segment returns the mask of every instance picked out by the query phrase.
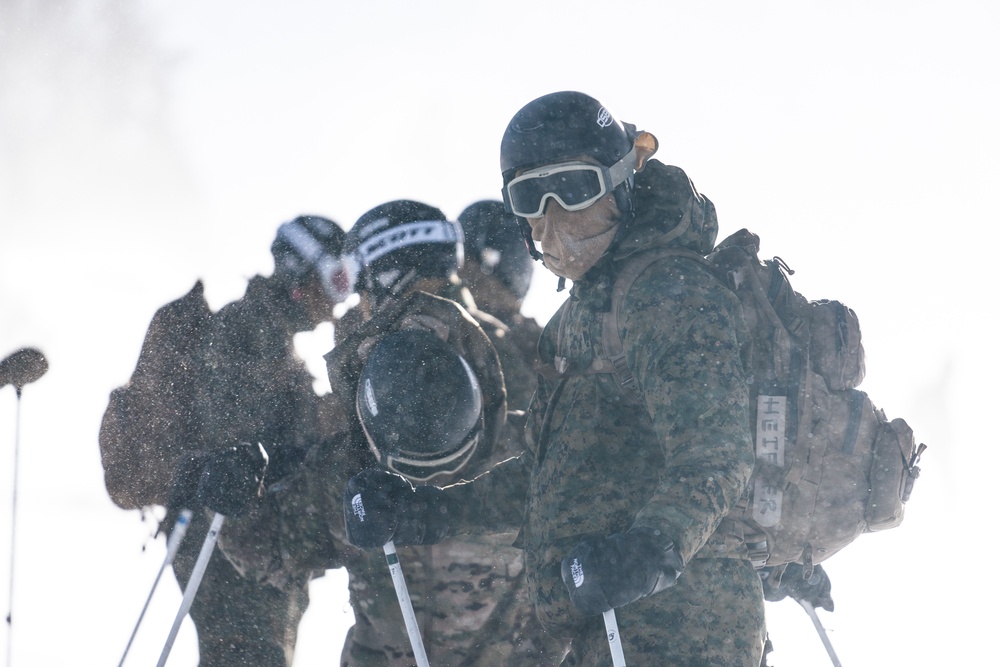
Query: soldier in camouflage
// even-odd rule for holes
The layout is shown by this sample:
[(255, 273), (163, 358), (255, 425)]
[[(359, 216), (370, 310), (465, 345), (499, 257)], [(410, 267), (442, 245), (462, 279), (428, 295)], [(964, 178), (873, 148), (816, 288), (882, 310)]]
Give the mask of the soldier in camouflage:
[[(283, 545), (283, 567), (268, 570), (271, 560), (262, 552), (225, 553), (247, 571), (264, 571), (267, 581), (282, 582), (293, 578), (293, 574), (321, 562), (329, 541), (348, 544), (341, 503), (343, 491), (352, 474), (371, 467), (393, 468), (392, 457), (379, 455), (367, 438), (358, 415), (356, 395), (369, 356), (384, 338), (398, 332), (430, 332), (460, 354), (473, 370), (482, 394), (482, 429), (466, 456), (429, 458), (423, 470), (405, 469), (409, 485), (433, 481), (447, 483), (474, 476), (523, 451), (523, 438), (515, 437), (506, 420), (506, 368), (493, 343), (502, 346), (507, 326), (478, 309), (456, 275), (462, 256), (461, 229), (438, 209), (409, 199), (385, 203), (363, 215), (348, 233), (344, 251), (357, 259), (359, 304), (337, 323), (337, 343), (327, 360), (337, 425), (333, 435), (311, 448), (300, 471), (287, 477), (271, 498), (282, 510), (262, 501), (247, 517), (257, 535)], [(429, 658), (433, 665), (497, 666), (515, 664), (558, 665), (567, 645), (545, 634), (535, 618), (527, 594), (523, 553), (510, 545), (516, 535), (511, 530), (506, 534), (445, 541), (435, 545), (400, 548), (398, 553)], [(350, 598), (356, 621), (346, 638), (341, 665), (409, 667), (415, 658), (383, 554), (350, 547), (339, 555), (349, 574)], [(416, 377), (397, 380), (414, 394), (443, 391), (444, 387), (415, 387)], [(386, 414), (408, 413), (405, 405), (391, 405)]]
[[(764, 643), (764, 601), (761, 583), (734, 524), (724, 519), (744, 491), (753, 470), (754, 456), (748, 418), (747, 329), (736, 297), (699, 260), (713, 248), (718, 226), (712, 203), (697, 192), (683, 171), (651, 160), (656, 138), (616, 121), (594, 98), (573, 91), (544, 96), (526, 105), (510, 122), (500, 148), (506, 203), (541, 247), (544, 264), (563, 280), (574, 281), (569, 298), (545, 328), (539, 347), (542, 361), (550, 366), (528, 411), (527, 452), (470, 482), (446, 486), (414, 511), (449, 517), (448, 535), (521, 527), (517, 543), (525, 550), (530, 594), (539, 620), (550, 633), (573, 640), (564, 664), (596, 666), (611, 663), (601, 613), (615, 608), (628, 665), (759, 667)], [(672, 249), (642, 272), (619, 300), (620, 311), (610, 317), (611, 290), (633, 255), (658, 248)], [(622, 355), (606, 365), (597, 353), (612, 335), (621, 339)], [(367, 518), (393, 526), (402, 510), (397, 504)]]
[[(313, 389), (313, 379), (294, 351), (293, 336), (332, 319), (332, 306), (347, 295), (338, 291), (330, 278), (345, 234), (334, 222), (317, 216), (302, 216), (281, 226), (271, 249), (275, 262), (274, 275), (252, 277), (242, 298), (211, 314), (198, 284), (190, 294), (160, 310), (151, 325), (136, 370), (127, 386), (114, 390), (99, 434), (106, 484), (113, 500), (126, 510), (161, 504), (169, 509), (160, 529), (169, 530), (183, 507), (197, 511), (172, 567), (182, 587), (190, 577), (212, 514), (201, 507), (197, 489), (203, 467), (215, 454), (242, 442), (263, 443), (271, 457), (267, 481), (278, 478), (304, 456), (305, 448), (333, 431), (332, 413)], [(280, 587), (216, 554), (209, 563), (190, 612), (198, 633), (199, 664), (203, 667), (289, 667), (292, 663), (298, 625), (308, 603), (308, 581), (317, 570), (299, 567)], [(219, 543), (267, 552), (271, 559), (262, 570), (281, 570), (279, 546), (263, 545), (247, 519), (230, 517), (220, 534)], [(332, 544), (328, 542), (326, 568), (340, 565)]]
[[(509, 344), (506, 325), (479, 310), (457, 276), (462, 256), (461, 230), (438, 210), (413, 201), (388, 202), (363, 216), (350, 232), (344, 249), (360, 253), (362, 269), (359, 279), (360, 306), (370, 318), (328, 356), (331, 385), (356, 388), (361, 367), (375, 341), (391, 331), (425, 329), (445, 338), (473, 367), (483, 393), (484, 432), (471, 459), (455, 472), (430, 470), (435, 482), (446, 483), (476, 476), (497, 462), (521, 453), (522, 441), (505, 437), (508, 369), (521, 362), (521, 351)], [(527, 596), (523, 553), (510, 546), (514, 533), (499, 536), (445, 541), (435, 545), (402, 547), (398, 552), (431, 665), (479, 666), (519, 664), (558, 665), (565, 646), (544, 634), (535, 620)], [(414, 658), (385, 560), (379, 552), (355, 550), (348, 563), (352, 604), (357, 618), (344, 649), (341, 665), (412, 665)], [(442, 243), (435, 245), (405, 242), (393, 238), (404, 227), (439, 221)], [(359, 431), (358, 413), (351, 411), (352, 445), (368, 444)], [(338, 508), (344, 486), (329, 485), (331, 508)], [(408, 479), (415, 484), (428, 481), (424, 475), (408, 470)], [(372, 466), (361, 458), (352, 473)], [(412, 281), (405, 278), (412, 268), (418, 272)]]

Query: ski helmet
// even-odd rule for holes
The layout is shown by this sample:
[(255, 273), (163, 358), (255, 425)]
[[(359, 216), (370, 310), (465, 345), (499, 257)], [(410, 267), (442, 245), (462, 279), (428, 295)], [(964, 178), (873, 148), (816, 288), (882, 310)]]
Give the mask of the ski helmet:
[(313, 271), (318, 275), (326, 293), (334, 303), (343, 302), (353, 290), (353, 274), (357, 272), (349, 263), (341, 260), (340, 255), (347, 235), (333, 220), (313, 215), (303, 215), (281, 225), (271, 246), (271, 252), (275, 262), (275, 275), (295, 284), (302, 284)]
[(578, 156), (590, 156), (609, 168), (631, 151), (634, 139), (622, 124), (613, 118), (608, 110), (597, 100), (581, 92), (565, 91), (545, 95), (529, 103), (516, 113), (508, 125), (501, 142), (501, 167), (505, 184), (512, 179), (515, 171), (556, 163)]
[(419, 278), (447, 278), (455, 274), (462, 264), (464, 250), (461, 229), (455, 222), (449, 221), (439, 209), (413, 200), (397, 200), (380, 205), (365, 213), (348, 232), (345, 242), (345, 254), (353, 256), (359, 265), (357, 280), (358, 288), (377, 294), (399, 294)]
[[(510, 121), (502, 138), (500, 160), (504, 186), (503, 192), (505, 204), (510, 211), (514, 212), (508, 190), (518, 171), (555, 164), (583, 156), (591, 157), (608, 170), (618, 173), (615, 179), (605, 176), (607, 190), (613, 190), (618, 208), (624, 214), (630, 213), (636, 165), (633, 151), (636, 133), (634, 126), (618, 122), (599, 101), (583, 93), (572, 91), (563, 91), (542, 96), (522, 107)], [(530, 228), (522, 217), (519, 221), (530, 243)], [(536, 259), (540, 257), (532, 244), (533, 255)]]
[(496, 200), (482, 200), (468, 206), (458, 217), (464, 235), (466, 255), (475, 259), (484, 273), (495, 275), (520, 301), (526, 296), (533, 274), (533, 262), (515, 216), (506, 211), (503, 202)]
[(469, 461), (480, 441), (484, 429), (483, 400), (478, 380), (467, 361), (450, 346), (431, 332), (424, 330), (403, 330), (387, 334), (373, 347), (366, 360), (359, 379), (356, 396), (357, 413), (370, 448), (381, 465), (416, 482), (428, 481), (431, 477), (457, 472)]

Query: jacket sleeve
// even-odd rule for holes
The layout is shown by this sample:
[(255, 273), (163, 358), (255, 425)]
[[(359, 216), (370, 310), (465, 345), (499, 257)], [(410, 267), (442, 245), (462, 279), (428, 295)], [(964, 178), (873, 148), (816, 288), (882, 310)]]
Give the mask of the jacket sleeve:
[(462, 535), (485, 535), (518, 531), (522, 526), (528, 483), (534, 456), (525, 450), (519, 455), (500, 462), (484, 473), (469, 481), (463, 481), (445, 487), (448, 511), (451, 516), (449, 534), (453, 536)]
[(666, 461), (654, 494), (637, 515), (633, 526), (658, 530), (675, 541), (685, 562), (689, 561), (707, 541), (743, 493), (753, 471), (754, 457), (749, 418), (748, 377), (743, 354), (749, 336), (737, 298), (703, 267), (689, 259), (674, 257), (651, 265), (643, 279), (635, 282), (624, 302), (622, 328), (627, 362), (640, 388)]

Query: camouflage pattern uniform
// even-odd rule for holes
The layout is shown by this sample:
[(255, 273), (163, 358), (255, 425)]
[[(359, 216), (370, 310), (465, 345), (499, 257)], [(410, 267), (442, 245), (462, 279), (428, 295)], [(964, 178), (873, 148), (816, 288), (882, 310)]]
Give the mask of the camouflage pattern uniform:
[[(474, 298), (468, 289), (459, 283), (437, 291), (435, 295), (454, 301), (462, 306), (473, 317), (490, 339), (501, 362), (507, 393), (507, 410), (526, 410), (535, 388), (538, 362), (537, 357), (537, 345), (542, 329), (535, 320), (524, 316), (518, 312), (485, 312), (478, 308)], [(362, 316), (359, 308), (352, 308), (335, 324), (335, 340), (338, 345), (362, 324)]]
[[(534, 617), (527, 594), (523, 553), (510, 545), (516, 535), (510, 534), (460, 540), (450, 539), (428, 547), (398, 547), (398, 554), (431, 665), (439, 666), (557, 665), (565, 651), (564, 644), (544, 634)], [(393, 330), (417, 327), (429, 328), (440, 335), (457, 330), (463, 333), (447, 335), (474, 368), (483, 388), (486, 429), (481, 444), (467, 467), (451, 479), (434, 478), (437, 484), (477, 475), (498, 462), (521, 453), (523, 441), (501, 436), (505, 429), (505, 383), (507, 367), (483, 332), (506, 333), (506, 328), (498, 321), (474, 310), (475, 317), (455, 302), (416, 291), (398, 303), (386, 307), (329, 358), (332, 384), (336, 379), (339, 386), (355, 386), (363, 355), (356, 352), (371, 346), (365, 342)], [(349, 559), (350, 591), (356, 619), (340, 662), (345, 666), (387, 665), (405, 667), (415, 662), (384, 556), (379, 552), (356, 550)], [(343, 483), (333, 488), (342, 493)], [(330, 501), (341, 502), (339, 494)]]
[[(108, 442), (130, 442), (149, 433), (149, 423), (131, 423), (113, 396), (101, 430), (102, 451), (109, 490), (118, 503), (122, 498), (122, 472), (134, 467), (144, 470), (126, 494), (132, 507), (167, 503), (170, 480), (183, 451), (209, 452), (240, 442), (263, 442), (278, 467), (332, 430), (331, 414), (312, 389), (312, 378), (294, 352), (292, 335), (312, 327), (287, 297), (287, 287), (257, 276), (250, 281), (245, 296), (210, 316), (200, 333), (204, 341), (179, 380), (165, 384), (184, 384), (184, 400), (169, 406), (152, 399), (155, 405), (175, 408), (179, 412), (159, 414), (152, 421), (160, 425), (155, 452), (137, 441), (131, 451), (112, 452)], [(228, 518), (219, 536), (219, 546), (234, 552), (267, 552), (268, 565), (253, 572), (238, 569), (219, 552), (212, 556), (190, 612), (197, 629), (201, 666), (206, 667), (246, 665), (287, 667), (291, 665), (298, 625), (308, 603), (308, 584), (312, 570), (281, 568), (281, 545), (263, 545), (251, 518)], [(174, 571), (182, 588), (187, 583), (211, 519), (209, 511), (196, 512), (186, 537), (174, 561)], [(143, 357), (170, 354), (171, 341), (148, 335)], [(280, 587), (264, 580), (259, 572), (280, 569), (286, 573)], [(153, 395), (165, 387), (147, 374), (146, 389)], [(327, 543), (327, 566), (338, 566), (331, 543)], [(163, 524), (167, 530), (177, 517), (170, 511)], [(148, 357), (139, 364), (145, 368), (157, 365)], [(155, 481), (143, 485), (144, 477)]]
[[(443, 481), (480, 474), (499, 461), (518, 455), (523, 449), (523, 438), (508, 437), (505, 382), (498, 356), (483, 328), (504, 326), (483, 313), (475, 316), (452, 300), (417, 291), (383, 305), (371, 320), (346, 319), (354, 325), (341, 329), (338, 343), (326, 357), (339, 425), (338, 434), (312, 449), (301, 473), (290, 476), (275, 497), (283, 509), (284, 522), (264, 507), (253, 514), (259, 535), (281, 534), (291, 558), (266, 576), (271, 580), (287, 580), (281, 569), (300, 570), (299, 557), (314, 563), (325, 549), (312, 521), (292, 521), (292, 507), (309, 508), (315, 517), (326, 517), (326, 541), (348, 545), (342, 511), (342, 494), (350, 477), (366, 468), (379, 466), (369, 449), (355, 412), (353, 389), (356, 385), (368, 353), (382, 335), (397, 330), (419, 328), (431, 330), (454, 346), (475, 371), (484, 394), (484, 434), (474, 456), (462, 472)], [(398, 547), (399, 558), (430, 662), (437, 666), (558, 665), (568, 643), (546, 636), (534, 616), (527, 594), (523, 553), (510, 545), (516, 533), (508, 533), (465, 540), (447, 540), (429, 547)], [(341, 554), (349, 575), (350, 598), (356, 620), (347, 638), (341, 659), (341, 665), (410, 667), (415, 660), (383, 553), (347, 546)]]
[(539, 364), (537, 348), (542, 329), (534, 319), (515, 311), (507, 313), (489, 313), (503, 324), (503, 328), (492, 327), (487, 323), (483, 323), (483, 328), (490, 337), (500, 358), (508, 393), (508, 411), (523, 410), (528, 409), (537, 381), (537, 373)]
[(528, 454), (498, 467), (474, 483), (452, 487), (450, 505), (466, 530), (501, 527), (516, 519), (517, 493), (528, 494), (519, 542), (526, 550), (530, 593), (539, 619), (550, 633), (573, 639), (566, 665), (610, 665), (610, 657), (601, 617), (582, 617), (570, 601), (559, 571), (563, 557), (587, 535), (604, 536), (644, 526), (673, 540), (686, 566), (676, 586), (616, 610), (628, 665), (715, 665), (759, 667), (764, 639), (764, 606), (760, 582), (739, 536), (724, 517), (743, 492), (753, 470), (754, 454), (749, 433), (746, 344), (749, 337), (738, 301), (730, 291), (697, 260), (675, 254), (654, 263), (639, 277), (623, 300), (618, 322), (628, 366), (644, 398), (640, 404), (625, 397), (611, 374), (590, 370), (602, 338), (600, 313), (608, 309), (613, 281), (632, 253), (666, 244), (704, 254), (713, 247), (718, 225), (711, 202), (696, 193), (683, 171), (652, 161), (636, 178), (635, 215), (614, 250), (573, 286), (569, 299), (545, 328), (540, 346), (541, 359), (560, 370), (541, 380), (528, 416)]

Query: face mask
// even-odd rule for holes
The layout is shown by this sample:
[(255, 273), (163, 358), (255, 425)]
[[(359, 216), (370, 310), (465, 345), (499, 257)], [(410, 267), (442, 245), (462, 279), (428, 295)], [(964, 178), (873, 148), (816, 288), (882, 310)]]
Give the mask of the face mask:
[(608, 200), (608, 205), (596, 205), (582, 211), (571, 213), (564, 210), (554, 203), (549, 206), (547, 216), (530, 219), (535, 240), (541, 243), (545, 266), (557, 275), (573, 281), (578, 280), (600, 260), (610, 246), (615, 236), (619, 222), (619, 216), (612, 200)]

